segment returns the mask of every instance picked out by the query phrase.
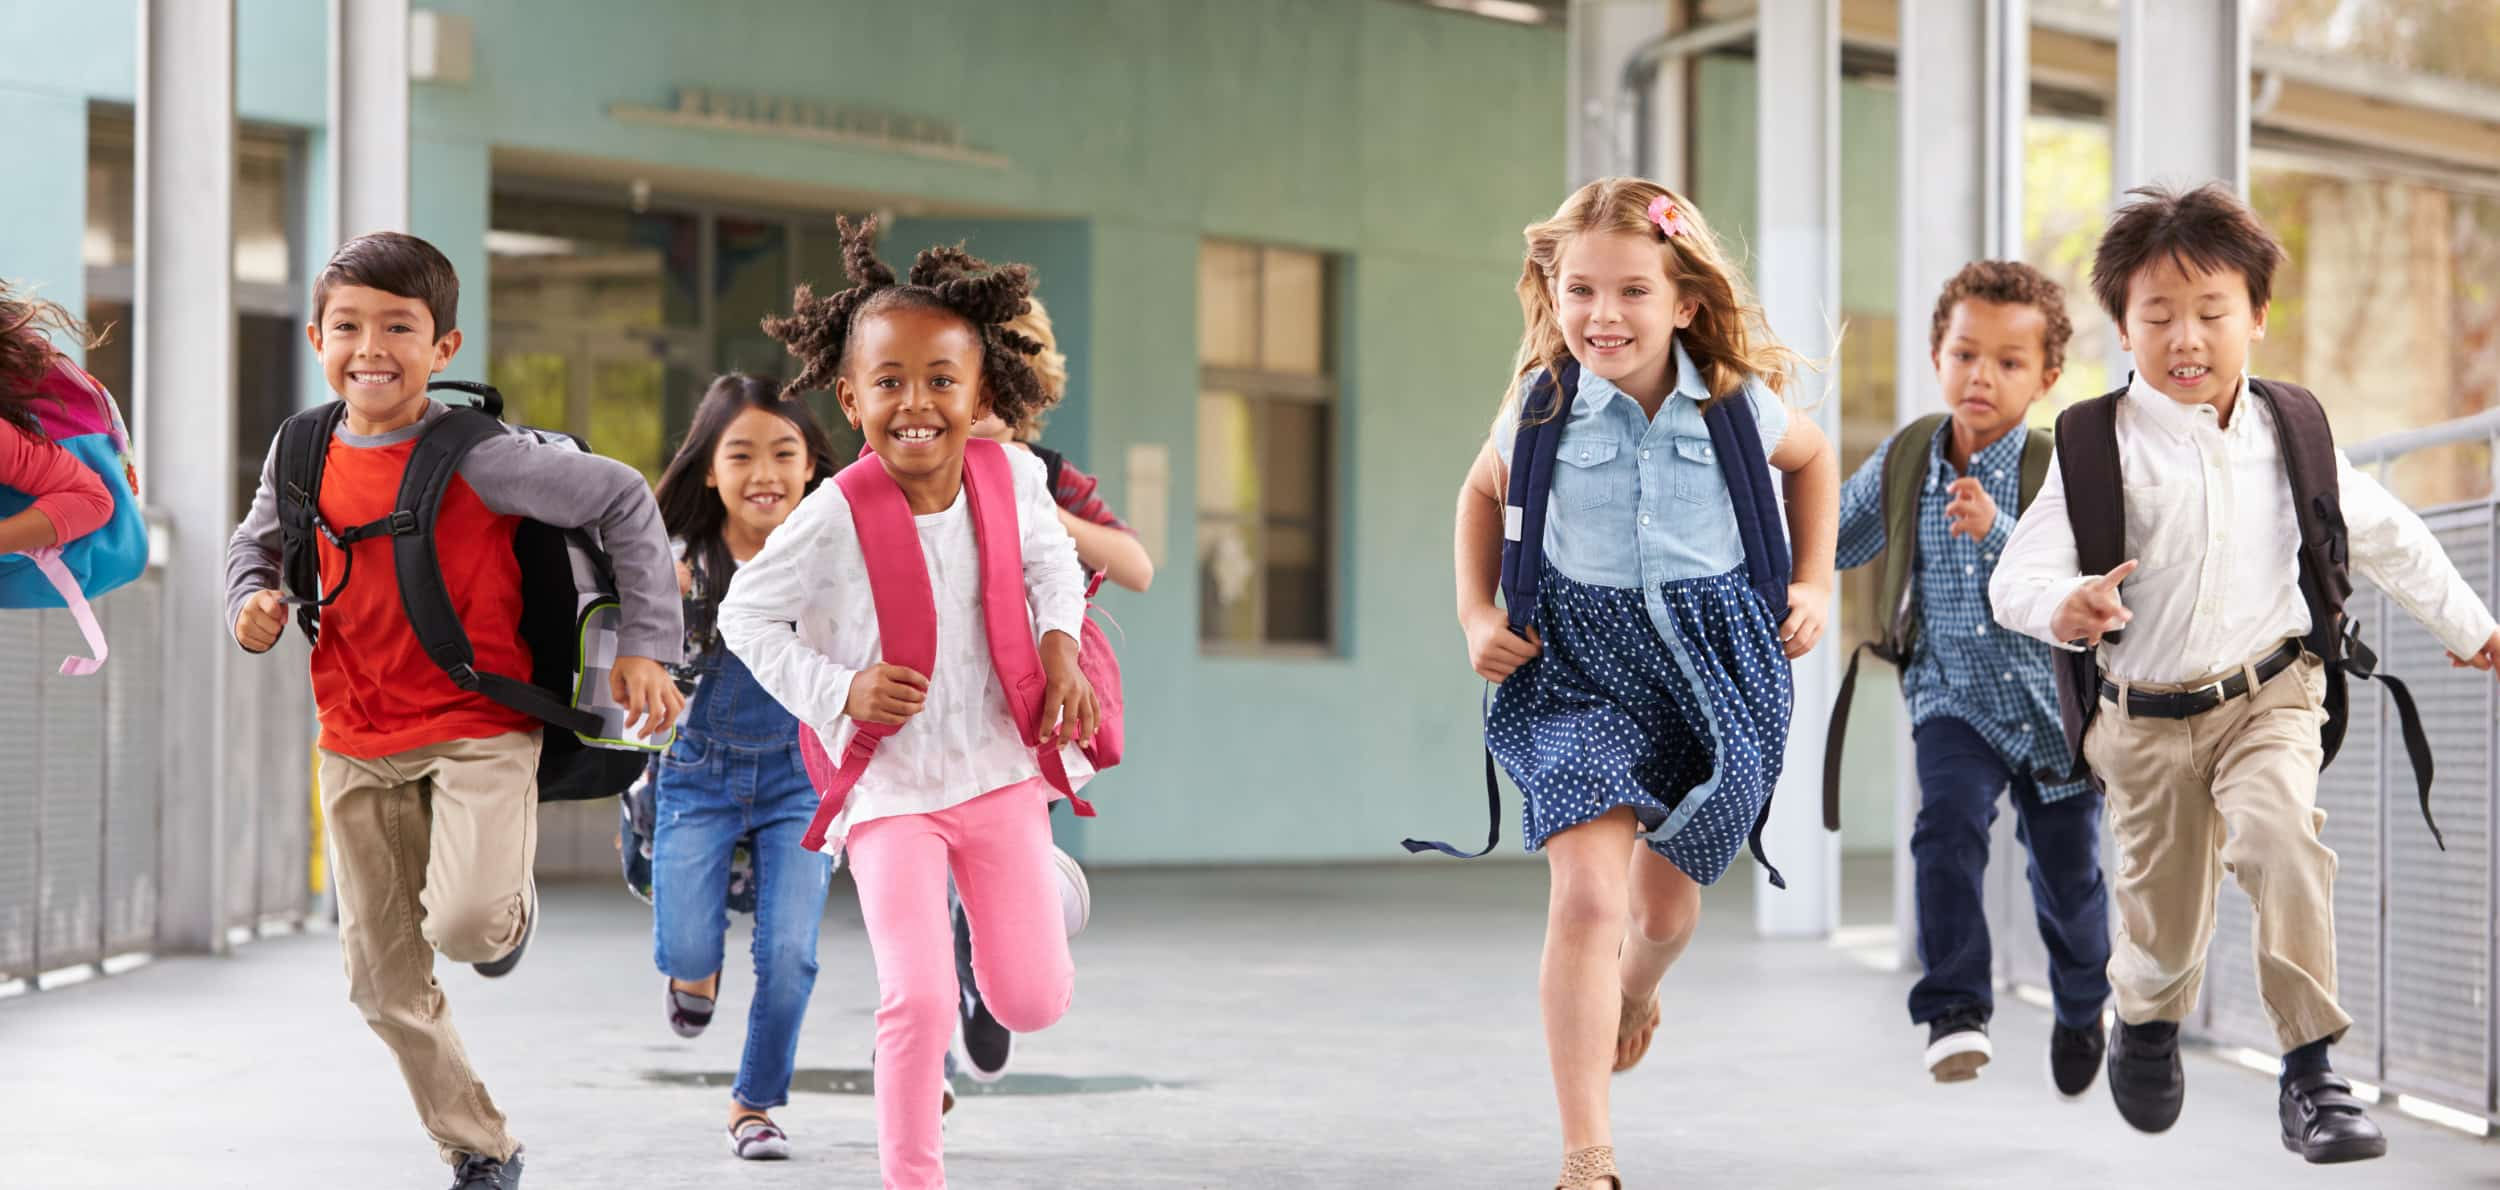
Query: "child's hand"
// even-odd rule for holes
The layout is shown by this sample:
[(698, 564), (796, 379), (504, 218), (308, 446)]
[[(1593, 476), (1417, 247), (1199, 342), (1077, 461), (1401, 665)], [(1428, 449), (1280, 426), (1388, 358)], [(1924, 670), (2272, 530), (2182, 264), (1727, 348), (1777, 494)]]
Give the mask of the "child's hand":
[(1528, 660), (1541, 654), (1541, 638), (1532, 626), (1524, 638), (1510, 631), (1506, 612), (1488, 602), (1462, 616), (1462, 628), (1466, 636), (1471, 667), (1486, 680), (1498, 683), (1505, 680)]
[(2462, 668), (2470, 667), (2486, 671), (2500, 670), (2500, 631), (2496, 631), (2477, 653), (2470, 657), (2460, 657), (2453, 653), (2449, 654), (2452, 666)]
[(1099, 725), (1099, 709), (1093, 688), (1078, 664), (1079, 642), (1064, 631), (1052, 631), (1044, 636), (1039, 649), (1047, 681), (1037, 731), (1041, 743), (1056, 748), (1070, 742), (1089, 746)]
[(684, 709), (684, 697), (663, 666), (651, 658), (632, 656), (619, 656), (610, 675), (611, 696), (626, 712), (625, 725), (628, 731), (644, 739), (656, 739), (666, 734)]
[(907, 667), (877, 663), (860, 671), (853, 678), (844, 713), (856, 722), (901, 726), (924, 708), (930, 679)]
[(1818, 642), (1825, 629), (1829, 613), (1830, 591), (1828, 587), (1809, 583), (1792, 583), (1788, 589), (1790, 611), (1780, 628), (1783, 654), (1792, 660), (1808, 653)]
[(1993, 526), (1997, 516), (1997, 507), (1978, 479), (1965, 475), (1949, 484), (1950, 499), (1945, 510), (1949, 534), (1959, 534), (1975, 541), (1984, 538)]
[(237, 619), (236, 634), (239, 643), (250, 653), (263, 653), (274, 647), (283, 634), (287, 616), (278, 591), (262, 589), (247, 598)]
[(2124, 607), (2119, 592), (2120, 584), (2138, 568), (2138, 561), (2130, 559), (2103, 576), (2088, 580), (2062, 602), (2052, 617), (2051, 630), (2056, 639), (2070, 642), (2080, 640), (2091, 646), (2099, 645), (2104, 634), (2122, 627), (2132, 619), (2132, 613)]

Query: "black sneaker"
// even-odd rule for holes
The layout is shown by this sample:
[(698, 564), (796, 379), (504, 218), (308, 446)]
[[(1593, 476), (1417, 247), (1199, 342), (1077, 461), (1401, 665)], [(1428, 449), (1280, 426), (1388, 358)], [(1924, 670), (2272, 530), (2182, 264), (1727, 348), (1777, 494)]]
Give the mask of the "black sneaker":
[(539, 915), (537, 900), (533, 889), (528, 916), (524, 923), (524, 931), (520, 939), (508, 953), (496, 959), (473, 964), (473, 969), (481, 976), (489, 978), (499, 978), (508, 974), (516, 968), (529, 944)]
[(1925, 1062), (1936, 1082), (1947, 1083), (1972, 1080), (1992, 1058), (1992, 1048), (1988, 1033), (1989, 1014), (1982, 1008), (1966, 1007), (1953, 1010), (1930, 1023), (1930, 1039), (1925, 1052)]
[(965, 910), (958, 903), (952, 915), (959, 992), (959, 1017), (969, 1076), (977, 1083), (992, 1084), (1002, 1078), (1011, 1054), (1013, 1035), (991, 1015), (981, 998), (974, 972), (971, 934)]
[(2098, 1076), (2106, 1051), (2106, 1037), (2102, 1024), (2097, 1020), (2085, 1029), (2072, 1029), (2060, 1024), (2054, 1025), (2050, 1041), (2050, 1069), (2054, 1086), (2059, 1094), (2069, 1100), (2079, 1099), (2087, 1093)]
[(2295, 1078), (2282, 1087), (2278, 1104), (2282, 1143), (2287, 1150), (2299, 1153), (2311, 1164), (2324, 1164), (2357, 1161), (2384, 1156), (2387, 1146), (2384, 1134), (2365, 1114), (2364, 1105), (2352, 1095), (2350, 1083), (2328, 1070)]
[(455, 1180), (451, 1190), (519, 1190), (523, 1166), (522, 1150), (517, 1149), (509, 1159), (499, 1160), (474, 1154), (461, 1154), (455, 1169)]
[(2108, 1047), (2107, 1063), (2112, 1099), (2122, 1117), (2139, 1132), (2160, 1133), (2170, 1128), (2180, 1116), (2184, 1097), (2184, 1075), (2180, 1057), (2177, 1025), (2165, 1021), (2133, 1026), (2121, 1021)]

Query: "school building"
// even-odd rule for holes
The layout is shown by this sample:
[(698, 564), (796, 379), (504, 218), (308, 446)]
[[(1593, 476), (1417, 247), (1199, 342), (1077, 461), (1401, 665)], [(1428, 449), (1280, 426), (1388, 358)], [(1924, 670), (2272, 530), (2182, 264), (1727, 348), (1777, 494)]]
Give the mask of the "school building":
[[(0, 618), (1, 709), (42, 716), (43, 762), (0, 769), (0, 981), (140, 950), (214, 950), (319, 903), (301, 642), (275, 660), (238, 654), (221, 624), (222, 552), (279, 419), (329, 396), (303, 335), (311, 277), (344, 234), (400, 226), (441, 246), (463, 276), (457, 377), (492, 380), (524, 421), (571, 430), (656, 478), (711, 376), (793, 371), (758, 325), (804, 283), (841, 286), (833, 218), (876, 214), (889, 261), (942, 241), (1035, 266), (1072, 378), (1045, 440), (1096, 474), (1160, 567), (1150, 594), (1106, 596), (1126, 675), (1131, 758), (1062, 841), (1091, 865), (1391, 863), (1406, 835), (1467, 839), (1482, 825), (1479, 695), (1452, 613), (1450, 533), (1455, 490), (1492, 417), (1518, 337), (1519, 233), (1588, 177), (1642, 172), (1685, 190), (1745, 257), (1780, 336), (1827, 366), (1800, 401), (1858, 464), (1904, 418), (1934, 408), (1928, 309), (1944, 277), (1977, 256), (2024, 257), (2067, 284), (2077, 334), (2058, 399), (2090, 397), (2123, 381), (2123, 358), (2083, 279), (2115, 194), (2146, 181), (2234, 181), (2291, 249), (2257, 367), (2316, 388), (2338, 426), (2437, 527), (2488, 597), (2500, 345), (2500, 9), (2470, 0), (1061, 0), (722, 0), (0, 0), (0, 108), (14, 181), (0, 191), (0, 274), (113, 329), (87, 360), (132, 412), (164, 565), (147, 585), (104, 602), (119, 651), (105, 687), (36, 676), (63, 633), (49, 618)], [(2418, 629), (2380, 609), (2371, 629), (2437, 711), (2448, 852), (2422, 854), (2365, 748), (2350, 793), (2344, 877), (2370, 918), (2387, 1076), (2493, 1111), (2493, 1008), (2407, 1018), (2402, 988), (2438, 968), (2493, 987), (2493, 688), (2405, 651)], [(1797, 891), (1757, 901), (1764, 933), (1824, 937), (1906, 906), (1907, 731), (1880, 668), (1856, 698), (1842, 834), (1819, 827), (1822, 730), (1843, 655), (1871, 629), (1872, 575), (1852, 575), (1827, 644), (1798, 666), (1798, 716), (1770, 845)], [(542, 860), (550, 874), (610, 872), (613, 805), (549, 809)], [(2022, 977), (2027, 913), (2005, 908), (2007, 973)], [(1501, 832), (1515, 861), (1519, 806), (1506, 794)], [(2002, 894), (2020, 908), (2020, 863), (2006, 861)]]

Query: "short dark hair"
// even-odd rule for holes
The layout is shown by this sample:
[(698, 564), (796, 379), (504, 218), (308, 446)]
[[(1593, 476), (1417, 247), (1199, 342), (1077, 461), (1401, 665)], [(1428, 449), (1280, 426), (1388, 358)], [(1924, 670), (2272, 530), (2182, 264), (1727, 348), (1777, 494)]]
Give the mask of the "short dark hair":
[(1984, 260), (1967, 263), (1944, 287), (1934, 309), (1931, 330), (1931, 353), (1939, 350), (1954, 308), (1963, 301), (1974, 300), (2007, 305), (2026, 305), (2038, 308), (2046, 320), (2043, 334), (2044, 372), (2060, 370), (2072, 330), (2062, 287), (2032, 266), (2018, 261)]
[(437, 341), (455, 328), (460, 284), (451, 262), (428, 241), (398, 232), (384, 231), (357, 236), (340, 245), (318, 275), (314, 289), (314, 317), (317, 322), (326, 308), (327, 297), (338, 286), (360, 286), (423, 302), (429, 308)]
[(2269, 304), (2274, 273), (2287, 257), (2281, 245), (2248, 205), (2221, 182), (2212, 182), (2185, 192), (2159, 186), (2138, 187), (2127, 192), (2134, 199), (2118, 209), (2096, 250), (2091, 277), (2093, 293), (2114, 321), (2123, 324), (2133, 275), (2157, 260), (2166, 259), (2211, 272), (2234, 269), (2245, 279), (2252, 309), (2262, 310)]

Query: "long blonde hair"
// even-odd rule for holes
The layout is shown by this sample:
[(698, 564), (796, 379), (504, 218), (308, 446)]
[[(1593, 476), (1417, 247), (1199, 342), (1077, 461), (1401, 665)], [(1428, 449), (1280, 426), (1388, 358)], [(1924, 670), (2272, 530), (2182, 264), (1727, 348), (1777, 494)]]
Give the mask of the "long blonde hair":
[(1040, 442), (1049, 411), (1064, 397), (1068, 378), (1066, 356), (1058, 350), (1053, 326), (1046, 308), (1038, 297), (1030, 297), (1023, 312), (1005, 324), (1006, 328), (1040, 344), (1042, 350), (1030, 358), (1030, 364), (1041, 385), (1045, 403), (1014, 428), (1014, 437), (1019, 442), (1030, 444)]
[[(1553, 286), (1561, 255), (1575, 237), (1595, 232), (1643, 236), (1660, 244), (1665, 274), (1681, 298), (1699, 303), (1692, 324), (1674, 333), (1700, 372), (1712, 403), (1740, 389), (1747, 380), (1759, 379), (1775, 394), (1785, 393), (1805, 360), (1774, 337), (1740, 270), (1734, 267), (1697, 208), (1681, 195), (1645, 178), (1612, 177), (1590, 182), (1571, 194), (1550, 218), (1523, 229), (1527, 249), (1517, 290), (1525, 328), (1504, 402), (1519, 399), (1522, 380), (1541, 367), (1555, 373), (1570, 357), (1555, 305)], [(1682, 226), (1669, 238), (1647, 214), (1652, 203), (1663, 196)]]

